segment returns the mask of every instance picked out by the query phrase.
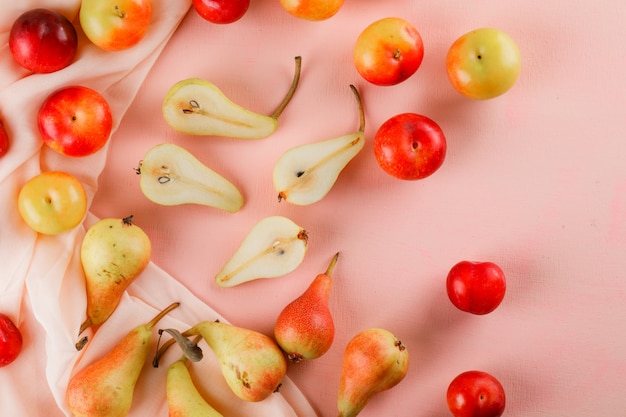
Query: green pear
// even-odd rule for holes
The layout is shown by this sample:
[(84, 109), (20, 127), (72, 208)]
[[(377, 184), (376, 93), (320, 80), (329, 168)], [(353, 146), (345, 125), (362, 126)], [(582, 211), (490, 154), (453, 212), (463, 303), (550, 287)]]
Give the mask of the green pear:
[(396, 336), (387, 330), (379, 328), (371, 328), (361, 332), (352, 338), (345, 349), (342, 366), (338, 396), (338, 417), (354, 417), (358, 415), (373, 396), (380, 392), (391, 388), (403, 380), (408, 370), (409, 362), (408, 350)]
[[(235, 395), (244, 401), (255, 402), (261, 401), (269, 397), (272, 393), (277, 391), (285, 374), (287, 366), (285, 356), (274, 340), (266, 335), (256, 331), (215, 321), (202, 321), (172, 340), (160, 348), (153, 362), (154, 367), (158, 366), (159, 358), (174, 341), (180, 343), (180, 339), (200, 334), (214, 353), (219, 363), (221, 372), (227, 384)], [(166, 329), (171, 334), (180, 332), (174, 329)], [(183, 346), (183, 351), (187, 352), (188, 346)]]
[(217, 208), (229, 212), (237, 212), (242, 207), (244, 200), (240, 191), (229, 181), (202, 163), (192, 154), (180, 146), (169, 143), (164, 143), (155, 146), (148, 150), (136, 171), (140, 176), (140, 187), (144, 195), (150, 200), (157, 204), (169, 206), (184, 204), (199, 204)]
[(187, 361), (184, 357), (170, 364), (167, 372), (166, 383), (166, 396), (168, 407), (169, 417), (224, 417), (220, 413), (209, 404), (198, 390), (194, 383), (188, 368)]
[[(92, 326), (96, 329), (108, 319), (117, 307), (125, 290), (145, 269), (149, 263), (151, 255), (151, 242), (146, 233), (138, 226), (133, 223), (133, 215), (123, 219), (115, 218), (101, 219), (88, 229), (82, 241), (80, 252), (80, 258), (85, 277), (87, 302), (87, 317), (80, 327), (79, 335), (88, 328)], [(81, 349), (87, 339), (83, 340), (77, 344), (77, 349)]]
[(332, 281), (331, 274), (337, 262), (339, 254), (338, 252), (332, 259), (325, 272), (317, 275), (306, 290), (298, 297), (283, 308), (276, 321), (274, 329), (274, 335), (277, 342), (290, 360), (295, 363), (305, 360), (310, 360), (318, 358), (325, 354), (333, 344), (335, 330), (333, 318), (328, 305), (329, 298), (332, 287)]
[(167, 92), (162, 105), (162, 113), (167, 123), (175, 130), (192, 135), (229, 137), (247, 139), (257, 139), (264, 138), (272, 134), (277, 128), (279, 118), (296, 91), (299, 81), (301, 69), (301, 56), (295, 57), (296, 67), (292, 83), (284, 99), (275, 111), (269, 116), (257, 113), (247, 109), (232, 101), (214, 84), (206, 80), (198, 78), (189, 78), (175, 83)]
[(353, 133), (330, 139), (299, 145), (284, 152), (275, 165), (273, 173), (273, 180), (275, 188), (278, 192), (279, 201), (285, 200), (296, 205), (307, 205), (315, 203), (327, 195), (348, 163), (363, 149), (365, 141), (364, 131), (365, 125), (365, 118), (361, 99), (357, 89), (352, 85), (350, 85), (358, 104), (360, 116), (359, 130)]
[(307, 251), (308, 235), (307, 231), (289, 219), (283, 216), (270, 216), (261, 220), (251, 228), (235, 252), (218, 273), (215, 278), (216, 285), (223, 287), (230, 287), (261, 278), (273, 278), (285, 275), (294, 270), (301, 264)]
[(177, 302), (167, 307), (147, 323), (136, 327), (125, 336), (106, 354), (98, 360), (88, 365), (73, 376), (68, 384), (65, 396), (66, 405), (74, 417), (123, 417), (127, 415), (132, 404), (134, 389), (145, 363), (149, 352), (152, 329), (165, 315), (178, 306)]

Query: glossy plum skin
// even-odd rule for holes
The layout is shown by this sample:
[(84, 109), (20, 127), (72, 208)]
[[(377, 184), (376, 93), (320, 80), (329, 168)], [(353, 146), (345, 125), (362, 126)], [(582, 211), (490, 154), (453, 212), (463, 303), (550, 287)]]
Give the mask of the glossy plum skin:
[(388, 17), (373, 22), (361, 32), (356, 41), (353, 52), (353, 60), (358, 73), (367, 81), (377, 86), (393, 86), (405, 81), (415, 73), (421, 65), (424, 55), (424, 45), (420, 32), (409, 22), (403, 19), (395, 17)]
[(193, 0), (192, 4), (197, 13), (204, 19), (210, 22), (218, 24), (227, 24), (236, 22), (243, 17), (249, 8), (250, 0)]
[(66, 86), (54, 91), (45, 99), (38, 112), (38, 127), (44, 142), (52, 149), (64, 155), (79, 157), (90, 155), (101, 149), (106, 143), (112, 131), (112, 111), (106, 99), (98, 92), (90, 88), (82, 86)]
[(446, 395), (448, 407), (454, 417), (500, 417), (503, 413), (505, 408), (506, 400), (504, 389), (500, 382), (494, 376), (482, 371), (472, 370), (461, 373), (453, 379), (448, 388)]
[(453, 88), (466, 97), (478, 100), (492, 99), (503, 94), (513, 87), (519, 76), (521, 68), (521, 57), (519, 48), (514, 40), (507, 34), (500, 30), (493, 28), (479, 28), (466, 33), (460, 37), (450, 46), (446, 58), (446, 71)]
[(447, 143), (444, 133), (437, 123), (425, 116), (413, 113), (403, 113), (392, 117), (383, 123), (379, 128), (374, 139), (374, 153), (379, 166), (386, 172), (396, 178), (406, 180), (416, 180), (428, 177), (440, 168), (444, 161), (447, 149)]
[(7, 315), (0, 313), (0, 367), (6, 366), (13, 362), (19, 355), (21, 351), (23, 342), (22, 336), (20, 331), (13, 322)]
[(4, 126), (2, 121), (0, 119), (0, 157), (4, 156), (8, 151), (9, 147), (9, 140), (7, 132)]
[(77, 32), (72, 23), (63, 15), (55, 11), (41, 8), (37, 8), (28, 11), (19, 16), (13, 23), (9, 36), (9, 48), (16, 62), (23, 67), (36, 73), (49, 73), (58, 71), (68, 66), (73, 62), (78, 46)]
[(488, 314), (497, 308), (503, 300), (506, 290), (506, 281), (504, 273), (499, 266), (491, 262), (481, 262), (461, 261), (452, 267), (448, 274), (446, 281), (446, 288), (449, 299), (456, 307), (465, 312), (480, 315)]
[(280, 0), (281, 4), (286, 11), (293, 16), (310, 21), (320, 21), (328, 19), (335, 15), (342, 7), (344, 3), (344, 0)]

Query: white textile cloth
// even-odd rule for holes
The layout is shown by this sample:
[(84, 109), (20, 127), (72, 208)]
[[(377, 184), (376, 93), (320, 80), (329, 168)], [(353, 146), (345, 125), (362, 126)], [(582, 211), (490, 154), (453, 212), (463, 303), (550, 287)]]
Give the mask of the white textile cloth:
[[(84, 281), (78, 253), (85, 230), (98, 219), (89, 212), (83, 224), (73, 230), (57, 236), (38, 235), (23, 222), (17, 210), (17, 198), (20, 188), (27, 180), (43, 171), (62, 170), (74, 175), (85, 185), (90, 203), (97, 190), (99, 176), (106, 162), (107, 146), (93, 155), (82, 158), (64, 157), (43, 146), (38, 133), (36, 119), (38, 108), (48, 94), (60, 87), (73, 84), (87, 86), (101, 92), (111, 105), (114, 119), (113, 135), (155, 61), (190, 8), (191, 0), (153, 0), (153, 19), (147, 35), (138, 45), (125, 51), (109, 52), (100, 50), (89, 42), (81, 31), (78, 21), (79, 0), (1, 0), (0, 31), (0, 114), (11, 140), (8, 154), (0, 159), (0, 218), (4, 219), (0, 231), (0, 310), (11, 317), (21, 329), (24, 339), (23, 351), (16, 361), (0, 370), (0, 413), (4, 416), (69, 416), (64, 403), (65, 387), (72, 374), (104, 353), (132, 328), (145, 322), (173, 301), (181, 301), (181, 306), (163, 319), (159, 326), (185, 329), (199, 321), (221, 318), (218, 313), (195, 297), (172, 277), (153, 264), (132, 284), (115, 313), (100, 329), (80, 353), (74, 347), (86, 307)], [(61, 12), (73, 21), (79, 34), (79, 49), (75, 60), (68, 68), (49, 74), (31, 74), (13, 61), (8, 45), (9, 30), (14, 19), (23, 12), (36, 7), (46, 7)], [(296, 387), (286, 377), (280, 392), (259, 403), (246, 403), (235, 397), (225, 384), (214, 359), (205, 348), (205, 360), (191, 367), (214, 406), (226, 416), (315, 416), (308, 403)], [(180, 350), (174, 347), (164, 358), (162, 366), (155, 369), (147, 363), (137, 385), (130, 416), (166, 416), (165, 375), (168, 363), (180, 356)]]

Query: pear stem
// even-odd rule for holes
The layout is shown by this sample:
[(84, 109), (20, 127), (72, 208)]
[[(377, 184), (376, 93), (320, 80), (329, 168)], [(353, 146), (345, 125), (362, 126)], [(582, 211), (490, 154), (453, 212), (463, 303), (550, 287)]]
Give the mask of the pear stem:
[(87, 318), (81, 325), (79, 331), (79, 335), (83, 333), (86, 329), (92, 326), (92, 322), (90, 318)]
[[(199, 347), (197, 347), (197, 345), (202, 338), (202, 336), (201, 335), (197, 335), (191, 340), (188, 341), (193, 344), (200, 350), (200, 355), (202, 355), (202, 352)], [(193, 362), (194, 360), (189, 358), (186, 353), (187, 352), (183, 352), (183, 354), (180, 359), (180, 360), (185, 361), (191, 361)], [(167, 330), (169, 329), (165, 329), (164, 331)]]
[(157, 351), (154, 358), (152, 363), (153, 367), (157, 368), (159, 363), (160, 359), (165, 353), (173, 344), (178, 343), (185, 352), (185, 348), (180, 342), (179, 344), (174, 335), (176, 332), (183, 338), (196, 334), (194, 332), (195, 328), (192, 328), (182, 333), (181, 333), (173, 329), (167, 329), (162, 331), (167, 331), (173, 336), (173, 338), (164, 343)]
[[(171, 311), (178, 307), (181, 304), (178, 302), (174, 302), (164, 309), (149, 322), (145, 325), (148, 329), (152, 329), (163, 317)], [(83, 336), (75, 345), (76, 350), (78, 351), (82, 350), (89, 340), (87, 336)], [(87, 318), (81, 325), (79, 332), (79, 337), (87, 328), (92, 327), (93, 324), (90, 318)]]
[(272, 113), (271, 117), (277, 120), (291, 100), (298, 86), (301, 72), (301, 57), (299, 56), (294, 57), (295, 63), (295, 70), (293, 79), (290, 87), (286, 95), (276, 110)]
[(158, 368), (159, 363), (160, 359), (163, 355), (169, 348), (169, 347), (175, 343), (177, 342), (172, 338), (162, 345), (157, 351), (154, 358), (153, 359), (152, 364), (154, 368)]
[(164, 329), (159, 331), (160, 333), (164, 331), (170, 334), (175, 341), (176, 341), (183, 351), (185, 356), (192, 362), (198, 362), (203, 358), (203, 354), (201, 348), (197, 346), (197, 342), (188, 339), (184, 336), (177, 330), (173, 329)]
[[(80, 336), (86, 329), (93, 326), (93, 324), (91, 318), (87, 318), (81, 325), (78, 335)], [(87, 343), (89, 339), (88, 336), (83, 336), (79, 341), (75, 343), (75, 347), (77, 351), (79, 351), (83, 349), (83, 348)], [(95, 328), (94, 331), (96, 330)]]
[(85, 336), (79, 340), (75, 345), (76, 350), (79, 351), (86, 345), (88, 341), (88, 337), (86, 336)]
[(339, 252), (337, 252), (333, 257), (326, 270), (324, 274), (324, 275), (329, 276), (330, 276), (338, 260), (339, 254)]
[(180, 305), (180, 302), (174, 302), (167, 307), (159, 313), (151, 320), (146, 324), (146, 328), (151, 329), (167, 314), (176, 308)]
[(365, 121), (364, 108), (362, 102), (362, 100), (358, 91), (354, 85), (350, 84), (350, 87), (354, 95), (357, 102), (359, 113), (359, 132), (364, 132), (365, 126)]

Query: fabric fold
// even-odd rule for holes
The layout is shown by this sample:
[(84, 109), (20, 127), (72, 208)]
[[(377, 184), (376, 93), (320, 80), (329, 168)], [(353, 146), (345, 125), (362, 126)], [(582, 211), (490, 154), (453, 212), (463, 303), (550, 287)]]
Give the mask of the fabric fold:
[[(47, 95), (58, 88), (69, 85), (83, 85), (99, 91), (112, 107), (114, 122), (112, 140), (116, 139), (115, 132), (153, 65), (190, 8), (191, 0), (171, 2), (153, 0), (153, 21), (145, 38), (133, 48), (118, 52), (104, 52), (91, 44), (81, 31), (77, 16), (80, 0), (48, 2), (28, 0), (14, 3), (3, 12), (0, 31), (0, 45), (3, 49), (0, 65), (0, 116), (11, 138), (10, 151), (0, 161), (0, 215), (5, 221), (0, 231), (0, 310), (12, 317), (23, 333), (24, 347), (19, 358), (0, 372), (0, 408), (5, 416), (70, 416), (64, 404), (65, 388), (72, 374), (103, 354), (132, 328), (144, 322), (173, 301), (180, 301), (182, 305), (164, 319), (162, 325), (184, 329), (201, 320), (218, 318), (227, 320), (198, 299), (175, 279), (152, 263), (129, 288), (113, 316), (93, 335), (84, 349), (78, 353), (74, 347), (80, 323), (84, 320), (86, 306), (84, 278), (79, 257), (80, 244), (87, 228), (98, 219), (89, 212), (81, 226), (58, 236), (39, 235), (28, 228), (18, 215), (17, 204), (19, 189), (29, 179), (43, 171), (62, 170), (75, 175), (85, 186), (90, 204), (97, 190), (98, 179), (106, 163), (108, 145), (96, 154), (82, 158), (64, 157), (43, 146), (37, 130), (36, 116), (38, 108)], [(60, 11), (73, 21), (79, 34), (79, 47), (75, 62), (65, 69), (49, 74), (29, 74), (12, 62), (8, 46), (8, 35), (12, 21), (23, 12), (36, 7), (48, 7)], [(286, 377), (284, 390), (259, 403), (246, 403), (235, 397), (225, 384), (211, 355), (207, 352), (204, 360), (193, 367), (206, 393), (226, 416), (316, 416), (300, 391)], [(166, 416), (165, 374), (169, 361), (181, 353), (174, 346), (161, 367), (153, 368), (148, 362), (137, 385), (130, 416)]]

